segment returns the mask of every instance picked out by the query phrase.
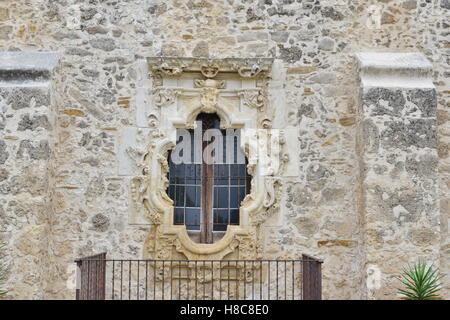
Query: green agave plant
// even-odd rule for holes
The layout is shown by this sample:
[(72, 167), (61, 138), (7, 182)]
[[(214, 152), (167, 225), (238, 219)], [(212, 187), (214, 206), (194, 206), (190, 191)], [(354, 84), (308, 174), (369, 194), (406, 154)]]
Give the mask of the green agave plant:
[(439, 275), (438, 270), (433, 268), (433, 266), (427, 266), (425, 262), (420, 261), (413, 265), (409, 265), (408, 268), (403, 270), (403, 274), (399, 277), (397, 277), (405, 287), (398, 289), (398, 292), (403, 295), (405, 300), (439, 300), (443, 298), (438, 293), (441, 289), (440, 281), (443, 275)]

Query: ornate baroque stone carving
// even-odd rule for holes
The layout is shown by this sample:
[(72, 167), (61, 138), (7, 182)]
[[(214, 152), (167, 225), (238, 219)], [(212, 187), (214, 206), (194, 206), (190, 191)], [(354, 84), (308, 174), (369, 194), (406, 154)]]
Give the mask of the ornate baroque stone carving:
[(267, 101), (267, 96), (264, 90), (242, 90), (239, 94), (243, 99), (243, 103), (249, 107), (258, 109), (264, 107)]
[(175, 102), (177, 96), (179, 92), (177, 90), (164, 88), (158, 88), (153, 90), (154, 104), (159, 107), (161, 107), (169, 105)]
[[(144, 256), (159, 259), (260, 259), (263, 250), (261, 226), (279, 207), (281, 182), (275, 177), (282, 171), (282, 165), (272, 165), (268, 168), (263, 168), (265, 164), (257, 153), (251, 151), (258, 147), (258, 130), (265, 130), (271, 128), (270, 116), (264, 114), (264, 106), (268, 103), (266, 89), (257, 87), (256, 81), (270, 72), (271, 59), (242, 59), (232, 58), (223, 60), (195, 58), (166, 58), (161, 63), (161, 58), (148, 58), (149, 69), (153, 75), (162, 75), (163, 85), (165, 77), (175, 77), (187, 72), (183, 77), (193, 76), (194, 88), (177, 88), (161, 86), (153, 91), (156, 106), (160, 107), (177, 103), (177, 111), (163, 114), (167, 109), (158, 108), (160, 116), (153, 114), (148, 118), (154, 125), (151, 130), (149, 144), (142, 165), (143, 175), (132, 180), (132, 192), (135, 205), (143, 207), (145, 217), (152, 225), (145, 248)], [(177, 128), (192, 128), (196, 115), (201, 112), (216, 112), (222, 120), (224, 127), (241, 128), (243, 137), (240, 144), (249, 159), (248, 172), (253, 175), (251, 183), (251, 192), (240, 205), (240, 226), (229, 226), (225, 236), (215, 244), (203, 244), (195, 243), (190, 239), (184, 226), (173, 224), (173, 201), (166, 195), (168, 166), (167, 161), (168, 151), (174, 147)], [(254, 78), (254, 87), (243, 90), (226, 90), (226, 81), (213, 79), (222, 72), (236, 75), (246, 80)], [(267, 139), (263, 142), (266, 155), (269, 159), (280, 157), (280, 154), (272, 154), (270, 150), (278, 150), (284, 146), (281, 138), (277, 141)], [(244, 112), (239, 108), (241, 99), (248, 109)], [(207, 79), (197, 79), (200, 75)], [(267, 172), (263, 176), (257, 172)]]
[(225, 81), (220, 81), (209, 79), (205, 80), (195, 80), (195, 87), (202, 88), (201, 97), (202, 111), (208, 113), (214, 113), (216, 109), (217, 102), (217, 98), (219, 93), (219, 89), (223, 89), (225, 86)]

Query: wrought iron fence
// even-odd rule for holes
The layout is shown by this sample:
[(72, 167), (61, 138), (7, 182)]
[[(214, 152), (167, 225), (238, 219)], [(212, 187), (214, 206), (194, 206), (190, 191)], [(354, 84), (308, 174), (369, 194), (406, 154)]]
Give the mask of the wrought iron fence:
[(303, 256), (301, 260), (197, 260), (193, 261), (185, 260), (129, 260), (107, 259), (105, 253), (98, 255), (76, 260), (78, 266), (77, 279), (77, 299), (85, 300), (188, 300), (294, 300), (321, 299), (321, 261), (308, 256)]

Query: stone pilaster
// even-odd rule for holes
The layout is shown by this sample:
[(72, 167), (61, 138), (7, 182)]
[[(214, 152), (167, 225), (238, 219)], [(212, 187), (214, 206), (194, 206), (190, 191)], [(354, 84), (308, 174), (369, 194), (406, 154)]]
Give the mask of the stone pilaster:
[(51, 212), (51, 161), (53, 154), (55, 122), (53, 118), (51, 80), (53, 71), (57, 64), (58, 59), (56, 54), (43, 52), (1, 52), (0, 57), (0, 241), (6, 245), (7, 283), (6, 281), (7, 296), (25, 299), (45, 299), (45, 289), (50, 268), (50, 228), (49, 224)]
[(359, 61), (361, 87), (358, 125), (359, 131), (357, 147), (360, 161), (360, 193), (359, 210), (364, 226), (363, 252), (365, 264), (366, 281), (365, 286), (367, 298), (372, 299), (395, 298), (399, 282), (395, 278), (408, 263), (414, 263), (420, 259), (431, 262), (439, 261), (439, 245), (440, 237), (437, 170), (438, 161), (437, 152), (436, 92), (431, 79), (431, 65), (421, 53), (361, 53), (356, 55)]

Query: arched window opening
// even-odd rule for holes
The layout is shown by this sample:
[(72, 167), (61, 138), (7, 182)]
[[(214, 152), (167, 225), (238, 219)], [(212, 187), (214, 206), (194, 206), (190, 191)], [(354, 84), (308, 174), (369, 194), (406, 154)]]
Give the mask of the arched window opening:
[(240, 131), (232, 129), (220, 130), (220, 118), (215, 114), (200, 113), (196, 120), (196, 129), (177, 129), (177, 143), (175, 149), (169, 153), (169, 171), (168, 176), (169, 182), (168, 195), (174, 202), (174, 215), (173, 220), (175, 225), (185, 225), (189, 235), (193, 241), (200, 243), (212, 243), (223, 237), (229, 225), (239, 225), (239, 209), (242, 201), (250, 191), (250, 177), (247, 171), (247, 160), (240, 147)]

